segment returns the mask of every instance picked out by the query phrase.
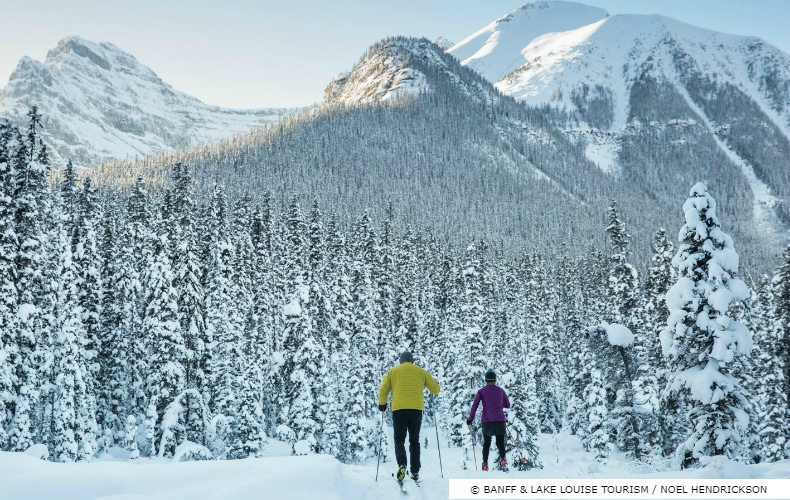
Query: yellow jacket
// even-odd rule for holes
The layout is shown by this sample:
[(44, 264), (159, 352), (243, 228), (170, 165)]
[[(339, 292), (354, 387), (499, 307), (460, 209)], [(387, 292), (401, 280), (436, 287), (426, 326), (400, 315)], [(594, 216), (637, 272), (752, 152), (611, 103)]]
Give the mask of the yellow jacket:
[(424, 410), (423, 388), (427, 388), (432, 394), (437, 394), (441, 391), (439, 385), (435, 380), (426, 370), (410, 362), (404, 362), (390, 369), (383, 378), (379, 391), (379, 405), (386, 405), (388, 396), (391, 390), (392, 394), (391, 411), (403, 409), (413, 409)]

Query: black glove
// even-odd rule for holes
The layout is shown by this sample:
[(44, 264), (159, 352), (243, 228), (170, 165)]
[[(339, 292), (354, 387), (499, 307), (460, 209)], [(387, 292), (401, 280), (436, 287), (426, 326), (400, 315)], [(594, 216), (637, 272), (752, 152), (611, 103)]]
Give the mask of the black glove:
[(472, 420), (471, 419), (467, 419), (466, 422), (468, 426), (471, 426), (472, 422)]
[(379, 410), (383, 412), (384, 411), (386, 410), (387, 406), (386, 404), (382, 405), (378, 405)]

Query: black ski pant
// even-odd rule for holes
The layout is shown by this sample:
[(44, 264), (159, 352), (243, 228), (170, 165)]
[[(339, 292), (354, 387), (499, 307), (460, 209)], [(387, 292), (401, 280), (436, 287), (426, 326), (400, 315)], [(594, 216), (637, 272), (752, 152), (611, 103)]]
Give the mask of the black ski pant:
[(505, 422), (482, 422), (482, 428), (484, 437), (482, 454), (483, 462), (487, 463), (492, 439), (492, 437), (496, 437), (496, 444), (500, 457), (505, 457), (505, 433), (506, 431)]
[(407, 466), (407, 460), (405, 446), (405, 440), (408, 432), (409, 442), (409, 457), (410, 469), (412, 474), (417, 474), (421, 468), (420, 457), (420, 449), (419, 436), (423, 411), (415, 409), (401, 409), (392, 412), (393, 422), (395, 455), (398, 466)]

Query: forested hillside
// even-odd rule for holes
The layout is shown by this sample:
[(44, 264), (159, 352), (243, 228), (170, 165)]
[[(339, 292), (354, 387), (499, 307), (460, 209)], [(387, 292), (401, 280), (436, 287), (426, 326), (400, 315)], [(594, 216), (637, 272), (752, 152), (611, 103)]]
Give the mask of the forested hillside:
[[(744, 270), (756, 277), (778, 265), (783, 240), (756, 221), (755, 200), (748, 180), (706, 130), (689, 121), (635, 125), (622, 137), (622, 174), (610, 175), (584, 154), (594, 137), (566, 133), (574, 119), (551, 107), (531, 108), (497, 92), (490, 84), (427, 40), (396, 38), (372, 46), (352, 71), (329, 86), (324, 106), (232, 140), (184, 152), (107, 165), (91, 173), (98, 185), (129, 186), (142, 174), (153, 191), (163, 184), (171, 165), (179, 161), (193, 168), (198, 190), (205, 193), (215, 184), (224, 185), (231, 200), (248, 194), (259, 202), (263, 193), (272, 192), (275, 205), (283, 207), (294, 194), (305, 207), (315, 199), (324, 207), (337, 213), (341, 227), (348, 229), (355, 216), (365, 210), (380, 219), (391, 202), (403, 222), (430, 232), (438, 239), (458, 248), (482, 237), (512, 256), (535, 250), (554, 261), (563, 243), (569, 254), (578, 258), (592, 245), (602, 249), (606, 236), (603, 230), (607, 208), (615, 199), (631, 229), (637, 268), (644, 270), (650, 255), (650, 236), (661, 227), (670, 231), (682, 221), (683, 194), (695, 183), (704, 179), (718, 201), (726, 227), (740, 243)], [(641, 107), (671, 108), (679, 96), (646, 80), (632, 109), (642, 118)], [(373, 82), (366, 93), (360, 82)]]
[[(422, 95), (422, 107), (403, 101), (392, 109), (376, 107), (325, 112), (188, 157), (196, 167), (162, 158), (131, 166), (135, 181), (123, 189), (102, 186), (69, 168), (51, 185), (47, 153), (38, 136), (41, 118), (32, 108), (26, 130), (0, 123), (0, 448), (17, 452), (43, 442), (54, 461), (89, 460), (114, 445), (136, 456), (172, 456), (177, 445), (192, 442), (192, 458), (239, 458), (263, 454), (268, 436), (292, 443), (294, 453), (325, 452), (351, 464), (374, 454), (378, 445), (376, 390), (383, 374), (406, 348), (437, 377), (443, 393), (427, 402), (426, 419), (437, 420), (453, 446), (467, 443), (466, 411), (484, 370), (493, 366), (511, 397), (510, 426), (533, 468), (541, 465), (535, 446), (537, 432), (571, 431), (603, 461), (614, 447), (645, 463), (672, 454), (688, 441), (702, 454), (726, 454), (747, 462), (776, 461), (787, 452), (788, 345), (790, 318), (790, 252), (767, 280), (752, 284), (751, 307), (743, 307), (750, 291), (737, 284), (739, 240), (723, 233), (705, 189), (689, 185), (677, 194), (685, 220), (650, 235), (650, 260), (641, 274), (635, 264), (631, 226), (623, 221), (621, 204), (611, 201), (585, 230), (605, 234), (601, 245), (556, 242), (549, 255), (542, 246), (504, 248), (505, 233), (482, 237), (482, 225), (459, 234), (464, 246), (448, 236), (461, 224), (440, 230), (444, 210), (464, 214), (464, 207), (443, 205), (436, 188), (502, 187), (528, 177), (537, 163), (558, 173), (572, 146), (545, 132), (542, 165), (537, 147), (504, 132), (496, 137), (510, 161), (468, 166), (462, 153), (494, 151), (467, 147), (467, 141), (491, 139), (491, 128), (461, 127), (464, 121), (524, 124), (524, 131), (540, 130), (540, 114), (505, 104), (491, 106), (491, 116), (459, 113), (465, 96), (449, 91)], [(717, 389), (728, 398), (723, 409), (685, 389), (668, 391), (687, 368), (683, 317), (703, 344), (688, 344), (711, 358), (728, 382)], [(569, 196), (575, 207), (548, 201), (532, 209), (572, 223), (593, 203)], [(419, 135), (446, 133), (445, 168), (427, 160), (431, 143)], [(711, 351), (701, 314), (717, 333), (738, 332), (738, 348), (720, 345)], [(310, 181), (313, 188), (280, 203), (265, 187), (293, 188), (298, 179)], [(322, 152), (340, 152), (344, 133), (366, 138), (370, 148), (349, 148), (334, 162)], [(437, 221), (430, 228), (410, 212), (415, 201), (429, 202)], [(577, 179), (558, 175), (524, 183), (560, 190), (558, 179)], [(714, 447), (709, 430), (727, 428), (726, 447)], [(398, 143), (379, 122), (396, 128), (413, 142)], [(311, 126), (339, 135), (326, 147)], [(378, 205), (403, 189), (403, 204)], [(503, 202), (491, 208), (492, 224), (508, 205)], [(454, 162), (482, 175), (465, 179)], [(427, 125), (459, 125), (457, 135)], [(395, 184), (373, 183), (371, 170)], [(689, 408), (703, 424), (681, 419)], [(421, 193), (415, 177), (436, 187)], [(488, 198), (456, 197), (452, 201), (486, 202)], [(396, 157), (415, 168), (394, 170)], [(329, 198), (346, 200), (342, 215)], [(753, 338), (751, 358), (742, 356), (748, 341)], [(319, 176), (320, 166), (343, 174)], [(381, 163), (369, 161), (371, 151), (381, 155)], [(702, 296), (689, 295), (693, 281)], [(695, 261), (709, 266), (696, 273)]]

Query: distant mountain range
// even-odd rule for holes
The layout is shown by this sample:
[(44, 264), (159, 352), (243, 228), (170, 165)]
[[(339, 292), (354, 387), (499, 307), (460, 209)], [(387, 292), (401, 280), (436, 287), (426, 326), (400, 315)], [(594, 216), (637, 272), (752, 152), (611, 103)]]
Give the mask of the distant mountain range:
[[(673, 233), (683, 224), (681, 206), (693, 184), (704, 180), (719, 203), (719, 216), (745, 260), (757, 272), (770, 268), (790, 233), (790, 57), (757, 38), (721, 34), (694, 27), (661, 16), (609, 15), (603, 10), (569, 2), (537, 2), (523, 6), (453, 45), (443, 40), (440, 46), (423, 39), (394, 38), (374, 44), (352, 70), (327, 85), (324, 103), (289, 120), (212, 146), (197, 146), (178, 157), (189, 159), (201, 184), (227, 180), (252, 192), (295, 193), (349, 217), (367, 208), (380, 213), (389, 201), (395, 201), (405, 221), (426, 227), (450, 241), (462, 242), (478, 234), (507, 246), (556, 252), (563, 243), (574, 249), (605, 245), (604, 218), (611, 199), (617, 200), (641, 260), (647, 257), (652, 233), (661, 226)], [(60, 155), (87, 163), (163, 151), (160, 157), (135, 164), (151, 175), (171, 148), (187, 148), (279, 120), (288, 110), (233, 111), (210, 107), (176, 91), (115, 46), (69, 38), (50, 53), (44, 65), (24, 58), (0, 96), (0, 114), (20, 118), (31, 102), (38, 101), (51, 142)], [(105, 182), (114, 182), (112, 168), (101, 169)]]
[(132, 56), (110, 43), (96, 43), (74, 36), (62, 40), (47, 55), (44, 63), (23, 57), (5, 87), (0, 92), (0, 115), (22, 123), (30, 106), (36, 103), (44, 120), (44, 133), (58, 161), (70, 159), (82, 167), (118, 159), (140, 157), (166, 150), (187, 148), (229, 137), (272, 122), (294, 110), (280, 109), (236, 110), (207, 105), (195, 98), (174, 89)]
[[(465, 65), (480, 73), (500, 91), (530, 106), (550, 106), (568, 112), (573, 121), (562, 127), (570, 135), (579, 135), (588, 157), (610, 175), (619, 176), (630, 163), (623, 148), (633, 134), (644, 134), (644, 128), (696, 130), (712, 141), (748, 179), (752, 194), (756, 222), (767, 232), (782, 232), (783, 223), (790, 221), (790, 193), (786, 159), (790, 157), (790, 57), (758, 38), (729, 35), (691, 26), (660, 15), (608, 15), (604, 10), (569, 2), (538, 2), (526, 5), (484, 27), (447, 50)], [(693, 147), (695, 142), (675, 143), (679, 146)]]

